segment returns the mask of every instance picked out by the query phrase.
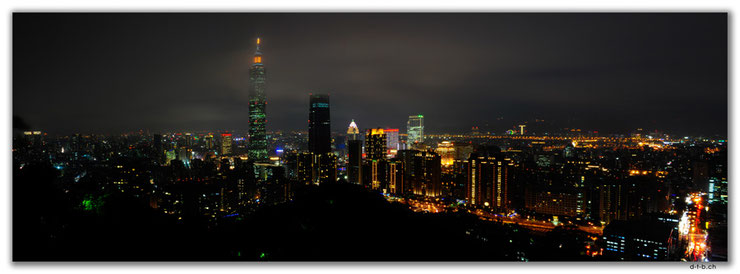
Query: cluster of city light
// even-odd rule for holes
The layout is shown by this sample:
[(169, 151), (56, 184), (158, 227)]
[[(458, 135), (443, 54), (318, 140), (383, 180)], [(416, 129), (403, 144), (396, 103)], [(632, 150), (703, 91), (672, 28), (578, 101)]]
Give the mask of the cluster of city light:
[(660, 143), (652, 142), (638, 142), (638, 146), (648, 146), (654, 149), (660, 149), (664, 148), (664, 144)]
[(679, 225), (679, 230), (682, 236), (683, 235), (688, 235), (690, 226), (689, 220), (687, 214), (687, 212), (684, 212), (680, 220)]
[[(704, 209), (702, 197), (703, 193), (690, 193), (686, 198), (687, 209), (684, 213), (679, 224), (679, 231), (681, 236), (686, 242), (686, 251), (685, 255), (687, 259), (694, 261), (707, 261), (706, 255), (707, 243), (706, 245), (707, 234), (700, 225), (700, 218), (702, 210)], [(704, 227), (708, 228), (707, 223)]]
[(657, 171), (637, 170), (630, 170), (629, 173), (630, 176), (647, 175), (655, 175), (661, 177), (663, 177), (667, 175), (669, 173), (666, 171)]

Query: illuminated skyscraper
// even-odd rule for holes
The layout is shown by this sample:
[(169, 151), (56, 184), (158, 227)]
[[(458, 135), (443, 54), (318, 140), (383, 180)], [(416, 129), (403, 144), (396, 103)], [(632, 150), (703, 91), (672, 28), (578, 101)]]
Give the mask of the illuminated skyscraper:
[(436, 197), (441, 195), (441, 157), (436, 153), (429, 151), (403, 150), (398, 153), (398, 159), (403, 162), (403, 171), (408, 179), (403, 182), (403, 188), (396, 187), (398, 191), (404, 192), (407, 190), (411, 191), (416, 195)]
[(414, 146), (419, 143), (423, 143), (424, 139), (424, 115), (410, 115), (407, 124), (407, 136), (408, 134), (407, 143), (410, 146)]
[(352, 120), (349, 126), (347, 131), (348, 139), (351, 140), (357, 140), (357, 136), (359, 135), (359, 130), (354, 120)]
[(386, 136), (384, 131), (381, 127), (377, 129), (368, 129), (366, 133), (365, 140), (365, 148), (367, 156), (367, 159), (374, 160), (378, 160), (385, 159), (386, 153)]
[(388, 161), (387, 175), (386, 175), (388, 183), (387, 191), (392, 194), (396, 195), (400, 195), (404, 194), (405, 187), (404, 174), (404, 162), (397, 159)]
[(385, 173), (386, 164), (385, 166), (386, 152), (386, 143), (387, 139), (384, 131), (381, 127), (376, 129), (367, 129), (365, 137), (365, 145), (366, 157), (368, 165), (368, 173), (364, 174), (363, 184), (369, 184), (373, 189), (377, 190), (383, 187), (386, 181), (385, 178)]
[(221, 145), (221, 155), (230, 155), (232, 152), (232, 134), (228, 133), (225, 133), (220, 136), (222, 136)]
[(361, 174), (362, 168), (362, 141), (357, 139), (357, 135), (359, 135), (359, 130), (353, 119), (348, 128), (347, 134), (348, 134), (347, 148), (348, 150), (347, 172), (348, 178), (347, 178), (350, 183), (360, 184), (362, 176)]
[(329, 96), (322, 94), (315, 95), (311, 94), (309, 108), (309, 151), (299, 154), (298, 165), (298, 180), (306, 184), (313, 184), (318, 185), (337, 181), (337, 177), (338, 157), (332, 152), (331, 143)]
[(399, 129), (385, 129), (386, 138), (387, 138), (386, 142), (387, 148), (387, 153), (390, 157), (395, 156), (396, 153), (399, 148)]
[(470, 204), (488, 207), (492, 207), (501, 210), (508, 209), (510, 204), (508, 191), (509, 167), (513, 164), (510, 159), (506, 158), (482, 156), (471, 154), (468, 167), (467, 199)]
[(331, 142), (330, 119), (330, 106), (329, 95), (323, 94), (310, 94), (309, 131), (309, 151), (318, 154), (331, 153)]
[(253, 64), (249, 71), (249, 124), (248, 157), (258, 162), (264, 162), (268, 161), (266, 126), (266, 98), (265, 94), (266, 74), (262, 59), (262, 54), (260, 46), (260, 38), (257, 38), (257, 46), (255, 54), (253, 58)]

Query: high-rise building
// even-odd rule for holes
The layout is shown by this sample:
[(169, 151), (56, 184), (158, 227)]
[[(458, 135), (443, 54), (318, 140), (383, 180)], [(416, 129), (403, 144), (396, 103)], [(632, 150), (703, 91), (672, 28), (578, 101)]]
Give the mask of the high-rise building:
[(676, 237), (677, 232), (675, 225), (648, 220), (635, 220), (625, 221), (619, 220), (611, 223), (604, 228), (603, 233), (603, 238), (606, 245), (603, 253), (604, 257), (618, 260), (643, 261), (649, 260), (658, 261), (666, 261), (671, 257), (676, 245), (678, 245)]
[(347, 145), (348, 151), (348, 159), (347, 166), (348, 182), (353, 183), (360, 184), (362, 176), (361, 174), (362, 166), (362, 140), (349, 140)]
[(474, 154), (470, 156), (469, 162), (467, 199), (470, 204), (475, 205), (495, 208), (501, 210), (509, 209), (508, 181), (509, 179), (509, 166), (513, 164), (509, 159), (497, 157), (479, 156)]
[(261, 183), (258, 190), (261, 203), (268, 204), (276, 204), (284, 202), (291, 198), (291, 186), (285, 175), (285, 169), (283, 166), (267, 163), (258, 163), (254, 165), (255, 173)]
[(384, 129), (386, 135), (387, 141), (386, 139), (387, 151), (388, 156), (392, 158), (396, 154), (399, 149), (399, 129)]
[(329, 153), (318, 154), (314, 155), (315, 159), (314, 161), (315, 165), (316, 173), (316, 177), (313, 181), (318, 185), (328, 183), (337, 182), (337, 176), (338, 158), (334, 153), (329, 152)]
[(318, 185), (337, 181), (337, 168), (338, 160), (337, 156), (332, 153), (317, 154), (310, 152), (304, 152), (297, 155), (297, 180), (302, 184), (307, 185), (311, 184)]
[(209, 150), (213, 149), (214, 145), (214, 136), (210, 133), (204, 137), (205, 144), (205, 148), (208, 150)]
[(298, 165), (298, 180), (306, 184), (313, 184), (317, 185), (332, 182), (336, 182), (337, 178), (338, 157), (333, 153), (331, 148), (330, 113), (329, 96), (321, 94), (311, 94), (309, 108), (309, 151), (299, 154)]
[(361, 174), (362, 168), (362, 141), (356, 139), (359, 134), (359, 130), (353, 119), (348, 127), (347, 134), (348, 134), (347, 149), (348, 153), (347, 158), (347, 168), (348, 182), (358, 184), (360, 184), (362, 176)]
[(366, 158), (370, 160), (380, 160), (386, 158), (386, 141), (387, 141), (385, 133), (381, 127), (376, 129), (369, 129), (366, 131), (365, 142), (365, 149), (367, 157)]
[(230, 155), (232, 152), (232, 134), (228, 133), (225, 133), (220, 136), (222, 136), (221, 143), (221, 155)]
[(411, 187), (414, 194), (431, 197), (437, 197), (441, 195), (441, 157), (436, 153), (429, 151), (415, 151), (412, 159), (412, 163), (404, 165), (411, 169), (412, 174), (411, 179)]
[(404, 162), (398, 159), (394, 159), (389, 161), (387, 165), (387, 175), (386, 175), (388, 183), (387, 192), (396, 195), (400, 195), (404, 194), (405, 189), (404, 172)]
[(444, 141), (442, 142), (437, 144), (437, 149), (436, 147), (435, 152), (441, 156), (441, 162), (443, 166), (447, 168), (452, 166), (454, 164), (455, 156), (455, 144), (450, 142), (451, 141)]
[(309, 129), (309, 151), (318, 155), (319, 154), (331, 153), (331, 141), (330, 118), (330, 106), (329, 95), (323, 94), (310, 94)]
[(249, 71), (249, 122), (248, 157), (257, 162), (264, 162), (268, 161), (268, 157), (266, 127), (266, 98), (265, 94), (266, 74), (262, 59), (261, 44), (260, 38), (257, 38), (257, 44), (256, 51), (253, 58), (253, 63)]
[(314, 168), (314, 158), (312, 153), (308, 152), (301, 152), (296, 155), (296, 178), (300, 184), (305, 185), (313, 184), (314, 179), (316, 170)]
[(359, 135), (359, 130), (354, 120), (352, 120), (347, 130), (348, 140), (357, 140), (357, 136)]
[(726, 205), (728, 201), (727, 182), (725, 178), (720, 179), (715, 177), (709, 178), (709, 187), (707, 192), (708, 194), (708, 203), (711, 204), (719, 203), (720, 204)]
[(407, 144), (412, 147), (418, 144), (423, 143), (424, 139), (424, 115), (413, 115), (409, 117), (407, 124)]

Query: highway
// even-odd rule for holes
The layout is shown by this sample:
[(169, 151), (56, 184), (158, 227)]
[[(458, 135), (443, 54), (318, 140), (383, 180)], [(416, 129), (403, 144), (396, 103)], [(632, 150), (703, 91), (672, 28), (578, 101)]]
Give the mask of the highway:
[(706, 214), (704, 202), (700, 193), (692, 193), (687, 198), (687, 208), (683, 215), (679, 224), (680, 242), (685, 243), (686, 245), (686, 251), (683, 258), (688, 261), (692, 261), (703, 262), (708, 261), (707, 250), (708, 250), (707, 241), (708, 234), (706, 231), (706, 226), (702, 221), (702, 215)]
[[(528, 229), (540, 232), (546, 232), (553, 229), (557, 226), (551, 222), (527, 219), (514, 216), (511, 217), (499, 215), (479, 209), (477, 210), (468, 210), (468, 212), (477, 215), (481, 220), (492, 221), (497, 221), (505, 223), (510, 223), (517, 224)], [(436, 202), (411, 199), (398, 198), (390, 196), (386, 196), (388, 200), (402, 203), (408, 205), (410, 209), (416, 212), (435, 213), (444, 212), (446, 206), (440, 204)], [(576, 226), (578, 229), (591, 234), (601, 235), (603, 231), (603, 227), (589, 226)]]

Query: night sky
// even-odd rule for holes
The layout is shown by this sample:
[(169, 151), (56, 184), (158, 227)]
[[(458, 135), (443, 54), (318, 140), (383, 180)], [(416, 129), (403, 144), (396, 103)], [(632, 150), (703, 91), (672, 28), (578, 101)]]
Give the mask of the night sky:
[(663, 130), (669, 133), (697, 135), (727, 134), (728, 94), (728, 43), (727, 14), (348, 14), (13, 14), (13, 19), (13, 113), (32, 127), (52, 133), (117, 133), (141, 129), (157, 132), (173, 130), (246, 130), (248, 126), (248, 70), (256, 36), (262, 37), (265, 66), (267, 70), (268, 130), (308, 130), (308, 93), (331, 93), (332, 131), (343, 132), (353, 118), (360, 128), (395, 127), (404, 132), (408, 115), (425, 114), (426, 132), (466, 132), (475, 125), (498, 134), (523, 122), (544, 119), (551, 128), (577, 127), (608, 133), (628, 133), (638, 127)]

